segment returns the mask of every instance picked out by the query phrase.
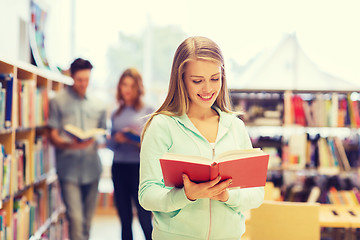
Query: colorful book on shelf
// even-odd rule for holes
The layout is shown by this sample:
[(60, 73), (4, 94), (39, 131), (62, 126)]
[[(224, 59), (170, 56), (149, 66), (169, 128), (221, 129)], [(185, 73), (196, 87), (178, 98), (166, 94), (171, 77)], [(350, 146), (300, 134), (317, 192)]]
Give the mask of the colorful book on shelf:
[(303, 99), (298, 95), (294, 95), (292, 96), (292, 100), (294, 111), (294, 115), (295, 123), (302, 126), (306, 126), (306, 118), (305, 113), (303, 107)]
[(334, 92), (331, 96), (331, 106), (329, 120), (329, 126), (332, 127), (338, 127), (339, 109), (339, 96), (338, 94)]
[(354, 111), (353, 100), (352, 102), (350, 94), (347, 94), (348, 111), (350, 123), (350, 126), (354, 128), (356, 127), (356, 123)]
[(350, 197), (353, 204), (354, 205), (360, 205), (360, 204), (356, 196), (354, 191), (353, 190), (349, 190), (348, 192), (347, 190), (349, 197), (349, 199)]
[(284, 94), (284, 124), (286, 125), (290, 125), (294, 123), (294, 109), (292, 101), (292, 91), (285, 91)]
[(345, 126), (345, 122), (347, 121), (345, 121), (347, 114), (347, 100), (345, 98), (341, 98), (339, 101), (338, 118), (338, 127), (343, 127)]
[(0, 82), (2, 82), (2, 88), (4, 88), (6, 92), (5, 99), (5, 128), (10, 128), (12, 123), (12, 113), (13, 93), (13, 75), (11, 74), (0, 74)]
[(1, 87), (2, 85), (1, 81), (0, 84), (0, 129), (5, 127), (5, 106), (6, 100), (5, 95), (6, 97), (6, 90)]
[(360, 117), (359, 104), (357, 100), (355, 100), (351, 102), (352, 104), (353, 113), (354, 119), (354, 126), (359, 128), (360, 126)]
[(316, 126), (315, 125), (315, 120), (314, 120), (310, 105), (310, 102), (306, 101), (303, 101), (303, 107), (302, 105), (304, 113), (307, 126), (312, 127)]
[(64, 131), (72, 137), (76, 138), (79, 141), (85, 141), (98, 136), (107, 134), (106, 133), (106, 130), (101, 128), (93, 128), (88, 130), (84, 130), (73, 125), (69, 124), (68, 124), (64, 126)]
[(337, 167), (339, 167), (339, 163), (338, 156), (337, 156), (335, 147), (334, 138), (329, 136), (327, 141), (329, 146), (330, 154), (332, 155), (333, 165)]
[(166, 153), (160, 158), (160, 162), (162, 170), (165, 186), (174, 187), (183, 187), (183, 180), (182, 175), (183, 173), (187, 174), (192, 181), (197, 183), (210, 181), (219, 176), (221, 177), (222, 181), (230, 178), (232, 179), (232, 183), (231, 187), (237, 187), (244, 188), (265, 186), (266, 180), (269, 157), (269, 154), (265, 153), (260, 149), (256, 148), (257, 149), (238, 150), (228, 151), (221, 154), (212, 160), (203, 157), (177, 154), (173, 153)]
[(1, 195), (3, 199), (8, 196), (10, 195), (10, 189), (11, 163), (11, 155), (6, 154), (3, 145), (0, 145), (1, 151), (1, 158), (3, 159), (0, 159), (2, 162), (2, 178), (1, 183), (2, 181)]
[(338, 137), (334, 137), (334, 141), (336, 148), (337, 155), (339, 160), (338, 159), (339, 163), (341, 162), (340, 166), (342, 166), (342, 170), (346, 171), (350, 171), (351, 169), (351, 167), (343, 145), (341, 141)]
[(335, 187), (331, 187), (328, 193), (328, 194), (330, 201), (331, 204), (336, 204), (340, 205), (343, 204), (342, 200), (339, 196), (337, 189)]
[(356, 198), (360, 205), (360, 192), (355, 186), (352, 190)]

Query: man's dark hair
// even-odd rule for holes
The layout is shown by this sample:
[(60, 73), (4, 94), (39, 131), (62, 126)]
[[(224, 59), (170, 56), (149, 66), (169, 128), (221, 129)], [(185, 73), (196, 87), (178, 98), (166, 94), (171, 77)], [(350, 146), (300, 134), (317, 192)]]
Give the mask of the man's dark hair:
[(93, 67), (91, 63), (87, 60), (80, 58), (78, 58), (74, 60), (70, 67), (71, 76), (73, 76), (77, 71), (82, 70), (89, 69), (90, 71)]

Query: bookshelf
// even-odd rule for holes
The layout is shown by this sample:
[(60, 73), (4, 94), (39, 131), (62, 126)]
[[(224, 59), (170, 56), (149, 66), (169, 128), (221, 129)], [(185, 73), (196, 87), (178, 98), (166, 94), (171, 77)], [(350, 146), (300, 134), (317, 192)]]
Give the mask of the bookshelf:
[[(311, 178), (314, 185), (320, 186), (322, 195), (318, 200), (323, 203), (331, 203), (330, 188), (334, 186), (334, 182), (338, 182), (336, 187), (338, 191), (353, 191), (343, 182), (351, 181), (355, 190), (359, 190), (360, 142), (360, 136), (359, 91), (336, 91), (286, 90), (246, 89), (231, 89), (230, 94), (234, 110), (246, 113), (239, 117), (245, 122), (250, 136), (255, 147), (260, 147), (270, 154), (268, 180), (274, 182), (277, 187), (281, 188), (284, 200), (304, 201), (303, 197), (295, 198), (297, 189), (303, 195)], [(290, 185), (293, 190), (288, 191)], [(288, 193), (292, 197), (286, 198)]]
[(0, 207), (0, 239), (42, 239), (46, 237), (50, 239), (66, 239), (66, 224), (59, 186), (55, 170), (54, 149), (49, 143), (47, 123), (49, 98), (64, 86), (72, 83), (72, 79), (28, 64), (0, 59), (0, 80), (1, 84), (0, 105), (0, 142), (1, 150), (0, 157), (1, 161), (0, 170), (0, 190), (1, 194)]

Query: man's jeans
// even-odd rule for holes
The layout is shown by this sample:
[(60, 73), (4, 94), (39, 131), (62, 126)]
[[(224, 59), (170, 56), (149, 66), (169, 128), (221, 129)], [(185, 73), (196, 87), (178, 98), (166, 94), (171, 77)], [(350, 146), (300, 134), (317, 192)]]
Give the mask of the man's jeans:
[(64, 181), (60, 181), (61, 190), (62, 196), (66, 209), (66, 215), (69, 222), (69, 234), (70, 240), (88, 240), (89, 238), (91, 221), (96, 207), (98, 188), (99, 179), (91, 183), (83, 185), (71, 182)]

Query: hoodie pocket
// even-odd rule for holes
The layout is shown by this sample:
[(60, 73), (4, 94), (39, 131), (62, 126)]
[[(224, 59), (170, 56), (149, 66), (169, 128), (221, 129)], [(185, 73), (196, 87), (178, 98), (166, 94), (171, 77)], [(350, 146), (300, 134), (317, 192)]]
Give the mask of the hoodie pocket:
[(205, 238), (208, 231), (209, 223), (210, 222), (209, 217), (209, 209), (204, 208), (201, 200), (198, 200), (196, 203), (189, 204), (172, 216), (170, 220), (169, 229), (170, 232), (175, 234), (182, 235), (194, 238), (194, 239), (201, 238), (201, 239)]
[(214, 202), (213, 214), (212, 223), (212, 237), (215, 239), (238, 239), (244, 233), (245, 229), (245, 220), (244, 216), (240, 213), (236, 212), (232, 209), (223, 203), (219, 202)]

